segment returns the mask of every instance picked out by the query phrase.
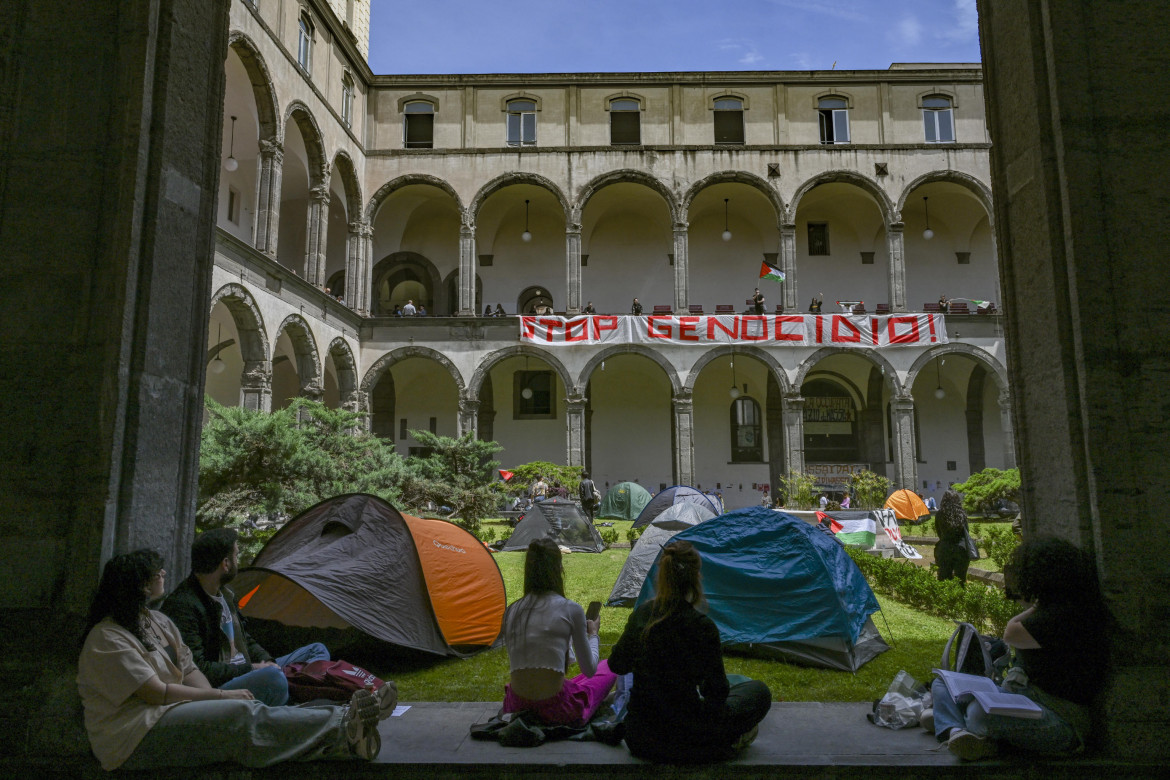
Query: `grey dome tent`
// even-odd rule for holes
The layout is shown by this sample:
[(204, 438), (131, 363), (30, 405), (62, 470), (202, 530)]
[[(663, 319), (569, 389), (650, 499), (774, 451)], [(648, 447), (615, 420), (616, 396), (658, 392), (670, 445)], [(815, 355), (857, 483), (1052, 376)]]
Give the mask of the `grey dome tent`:
[(704, 507), (716, 515), (721, 514), (721, 509), (714, 498), (703, 493), (693, 487), (676, 485), (661, 491), (650, 499), (637, 517), (632, 527), (639, 528), (648, 524), (669, 507), (675, 504), (686, 502), (693, 503)]
[(606, 548), (597, 530), (574, 502), (561, 499), (550, 499), (534, 503), (517, 524), (512, 534), (502, 547), (501, 551), (525, 551), (532, 540), (546, 537), (574, 552), (601, 552)]
[(647, 526), (633, 547), (618, 577), (607, 601), (607, 606), (632, 606), (639, 595), (648, 572), (657, 558), (662, 546), (679, 532), (716, 516), (709, 508), (691, 502), (681, 502), (667, 508)]
[[(702, 557), (702, 584), (708, 603), (707, 615), (717, 624), (725, 649), (853, 672), (889, 648), (876, 629), (870, 616), (881, 608), (863, 575), (842, 546), (817, 528), (790, 515), (760, 506), (730, 512), (679, 532), (673, 539), (691, 541)], [(646, 577), (636, 606), (653, 598), (657, 560)]]
[(598, 519), (606, 519), (635, 520), (651, 498), (650, 493), (640, 485), (634, 482), (621, 482), (608, 490), (595, 514)]
[(252, 566), (239, 572), (233, 583), (243, 616), (293, 627), (352, 631), (385, 643), (443, 656), (465, 656), (494, 646), (500, 635), (506, 599), (502, 576), (489, 551), (472, 535), (453, 523), (403, 514), (375, 495), (347, 494), (322, 501), (287, 522), (264, 546)]

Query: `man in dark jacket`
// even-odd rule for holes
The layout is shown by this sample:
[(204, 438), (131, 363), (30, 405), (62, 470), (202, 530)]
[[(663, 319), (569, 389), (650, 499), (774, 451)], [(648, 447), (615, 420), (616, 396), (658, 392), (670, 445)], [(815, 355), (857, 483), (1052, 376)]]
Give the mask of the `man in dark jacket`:
[(592, 481), (588, 472), (583, 472), (581, 481), (579, 485), (579, 496), (583, 510), (587, 513), (591, 524), (594, 519), (594, 514), (597, 508), (598, 502), (595, 497), (595, 483)]
[(192, 546), (192, 574), (163, 602), (162, 611), (174, 621), (191, 652), (196, 665), (213, 686), (226, 690), (247, 688), (260, 701), (271, 706), (287, 704), (289, 693), (283, 667), (292, 663), (307, 663), (318, 660), (329, 660), (329, 652), (321, 643), (312, 643), (276, 660), (247, 633), (237, 609), (235, 595), (226, 586), (238, 572), (238, 544), (236, 530), (229, 528), (209, 530), (197, 537)]

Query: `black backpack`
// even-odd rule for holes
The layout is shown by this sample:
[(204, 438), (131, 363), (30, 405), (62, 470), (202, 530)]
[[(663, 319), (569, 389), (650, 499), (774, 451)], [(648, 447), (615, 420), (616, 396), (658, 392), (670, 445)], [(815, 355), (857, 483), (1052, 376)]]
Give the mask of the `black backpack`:
[[(980, 635), (972, 624), (955, 620), (957, 627), (944, 647), (939, 668), (946, 670), (988, 677), (997, 683), (1002, 682), (1004, 673), (1010, 662), (1010, 654), (1007, 646), (1002, 639)], [(954, 647), (954, 654), (952, 660), (952, 647)]]

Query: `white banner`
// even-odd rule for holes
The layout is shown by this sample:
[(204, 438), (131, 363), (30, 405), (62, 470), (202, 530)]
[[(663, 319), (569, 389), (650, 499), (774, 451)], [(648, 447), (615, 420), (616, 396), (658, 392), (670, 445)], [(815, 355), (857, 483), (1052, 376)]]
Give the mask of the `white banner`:
[(905, 346), (913, 347), (948, 343), (943, 314), (914, 313), (897, 315), (859, 315), (829, 314), (676, 316), (672, 315), (633, 316), (623, 315), (589, 315), (571, 318), (555, 316), (525, 316), (520, 318), (520, 338), (522, 342), (547, 346), (598, 345), (631, 343), (696, 345), (729, 344), (796, 347), (827, 346), (876, 349)]
[(889, 509), (870, 510), (878, 516), (881, 526), (899, 553), (909, 559), (918, 559), (922, 557), (915, 548), (904, 541), (901, 537), (900, 531), (894, 511)]

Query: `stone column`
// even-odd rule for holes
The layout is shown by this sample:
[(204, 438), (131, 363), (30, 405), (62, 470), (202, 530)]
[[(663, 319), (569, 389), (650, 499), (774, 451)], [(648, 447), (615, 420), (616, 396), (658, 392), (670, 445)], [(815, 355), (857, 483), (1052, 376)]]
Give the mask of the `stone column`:
[(347, 263), (345, 301), (349, 308), (364, 315), (370, 314), (372, 307), (371, 293), (372, 281), (372, 227), (366, 223), (354, 222), (349, 224), (350, 236), (349, 258)]
[(366, 415), (360, 429), (368, 430), (369, 410), (369, 402), (368, 393), (364, 392), (359, 389), (355, 389), (344, 396), (341, 400), (341, 408), (355, 414), (362, 414)]
[(325, 281), (326, 256), (329, 207), (331, 196), (328, 185), (320, 184), (311, 188), (307, 212), (306, 243), (304, 274), (305, 281), (323, 288)]
[(566, 266), (567, 288), (566, 313), (572, 315), (579, 313), (582, 307), (581, 241), (581, 226), (578, 219), (569, 222), (566, 226)]
[[(676, 221), (673, 227), (674, 262), (675, 278), (675, 288), (674, 311), (679, 312), (687, 312), (689, 303), (688, 246), (688, 223), (684, 221)], [(647, 301), (647, 309), (651, 309), (654, 301)], [(678, 484), (689, 484), (689, 482), (681, 482)]]
[(476, 305), (476, 278), (477, 266), (475, 224), (466, 218), (460, 229), (458, 305), (457, 316), (477, 316)]
[(255, 248), (272, 258), (276, 257), (278, 237), (278, 229), (283, 161), (283, 145), (275, 140), (260, 139), (259, 144), (259, 168), (257, 181), (255, 223)]
[(917, 482), (914, 424), (914, 402), (911, 395), (896, 396), (892, 402), (894, 434), (894, 452), (895, 488), (905, 488), (913, 490)]
[(1012, 409), (1012, 397), (1010, 389), (1002, 388), (998, 397), (1004, 452), (1004, 469), (1016, 468), (1015, 437)]
[[(302, 383), (300, 389), (299, 395), (307, 400), (321, 402), (324, 395), (324, 389), (315, 377), (307, 381)], [(303, 407), (298, 414), (298, 420), (302, 422), (310, 420), (312, 416)]]
[[(903, 223), (898, 222), (887, 225), (887, 240), (889, 260), (888, 278), (890, 307), (893, 312), (906, 312), (904, 241)], [(914, 485), (907, 485), (911, 490)]]
[(243, 408), (254, 411), (271, 412), (271, 368), (268, 362), (258, 362), (245, 367), (241, 377), (240, 404)]
[(462, 398), (459, 400), (458, 423), (458, 435), (461, 436), (469, 432), (473, 433), (473, 437), (478, 437), (478, 419), (480, 404), (479, 399)]
[(805, 472), (803, 414), (804, 398), (797, 393), (791, 393), (784, 398), (783, 420), (785, 456), (788, 473), (793, 474)]
[(693, 402), (690, 392), (683, 390), (672, 397), (673, 421), (673, 462), (675, 484), (690, 485), (694, 483), (694, 455)]
[(586, 462), (585, 453), (585, 426), (586, 400), (584, 396), (578, 393), (569, 395), (566, 401), (567, 441), (567, 465), (571, 467), (576, 466), (584, 467)]
[(800, 311), (800, 306), (797, 287), (796, 258), (796, 226), (792, 224), (782, 224), (780, 228), (780, 267), (785, 275), (785, 280), (783, 284), (783, 302), (786, 313)]

